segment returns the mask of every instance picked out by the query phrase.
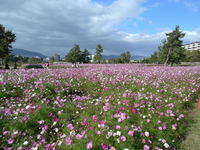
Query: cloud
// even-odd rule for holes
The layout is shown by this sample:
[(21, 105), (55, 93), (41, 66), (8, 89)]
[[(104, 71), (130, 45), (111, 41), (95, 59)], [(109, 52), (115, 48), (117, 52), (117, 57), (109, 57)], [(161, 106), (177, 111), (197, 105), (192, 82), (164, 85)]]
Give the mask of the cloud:
[(191, 2), (190, 0), (168, 0), (171, 2), (180, 3), (181, 4), (188, 9), (194, 12), (198, 12), (199, 10), (200, 1), (199, 0)]
[[(6, 0), (1, 0), (0, 11), (0, 19), (2, 24), (6, 26), (6, 28), (13, 30), (17, 36), (17, 40), (14, 47), (27, 49), (43, 53), (47, 55), (52, 55), (55, 53), (65, 55), (74, 44), (79, 44), (82, 48), (86, 48), (93, 52), (97, 44), (102, 44), (105, 50), (105, 54), (118, 54), (128, 50), (132, 52), (133, 55), (143, 55), (147, 56), (156, 50), (161, 40), (165, 38), (164, 31), (152, 35), (137, 33), (133, 34), (119, 31), (113, 27), (119, 25), (129, 19), (136, 19), (140, 18), (149, 24), (153, 23), (149, 20), (147, 20), (140, 15), (147, 10), (142, 6), (147, 0), (117, 0), (107, 5), (103, 5), (97, 2), (90, 0), (77, 0), (75, 1), (67, 0)], [(195, 38), (199, 38), (196, 34)]]
[(13, 30), (17, 35), (17, 42), (13, 45), (16, 47), (23, 48), (46, 53), (52, 54), (56, 52), (56, 51), (62, 53), (72, 47), (76, 43), (81, 45), (81, 47), (92, 49), (99, 43), (107, 45), (107, 53), (113, 53), (118, 51), (125, 45), (121, 43), (122, 45), (115, 49), (111, 49), (121, 37), (115, 37), (122, 35), (118, 35), (117, 31), (112, 26), (117, 25), (129, 18), (134, 18), (139, 16), (146, 10), (142, 5), (146, 0), (116, 0), (109, 5), (102, 5), (96, 2), (89, 0), (78, 0), (74, 1), (68, 0), (42, 0), (1, 0), (0, 11), (0, 17), (1, 23), (5, 25), (8, 28)]
[(183, 31), (187, 34), (186, 35), (184, 39), (185, 43), (196, 42), (196, 41), (200, 41), (200, 28), (198, 28), (193, 31)]
[(199, 10), (199, 9), (198, 5), (194, 5), (196, 4), (190, 2), (184, 1), (183, 3), (186, 7), (195, 12), (198, 12)]

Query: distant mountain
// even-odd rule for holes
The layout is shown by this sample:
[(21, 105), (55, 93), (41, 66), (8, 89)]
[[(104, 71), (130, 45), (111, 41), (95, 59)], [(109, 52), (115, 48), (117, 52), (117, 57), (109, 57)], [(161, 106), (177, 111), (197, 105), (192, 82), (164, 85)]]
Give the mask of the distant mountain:
[[(119, 55), (103, 55), (103, 58), (106, 59), (106, 60), (116, 58), (121, 56)], [(146, 57), (142, 56), (139, 56), (135, 55), (136, 56), (132, 56), (131, 59), (132, 60), (141, 60)]]
[(48, 57), (38, 52), (35, 52), (22, 49), (12, 49), (11, 54), (18, 56), (29, 57), (36, 57), (45, 58)]

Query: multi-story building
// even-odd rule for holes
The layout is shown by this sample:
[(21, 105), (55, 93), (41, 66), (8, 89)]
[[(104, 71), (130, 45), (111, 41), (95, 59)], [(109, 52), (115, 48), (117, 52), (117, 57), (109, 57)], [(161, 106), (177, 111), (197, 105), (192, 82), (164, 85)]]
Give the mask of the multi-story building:
[(199, 42), (195, 42), (188, 44), (183, 45), (183, 47), (187, 50), (191, 50), (189, 51), (195, 50), (199, 50), (200, 52), (200, 40)]

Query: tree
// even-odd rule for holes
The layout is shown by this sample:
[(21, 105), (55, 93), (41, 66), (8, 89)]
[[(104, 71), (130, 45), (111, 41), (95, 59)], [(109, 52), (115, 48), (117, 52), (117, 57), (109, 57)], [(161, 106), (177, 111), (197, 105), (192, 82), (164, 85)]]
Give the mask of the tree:
[(86, 49), (85, 48), (83, 52), (81, 52), (81, 54), (80, 58), (81, 56), (80, 61), (83, 63), (89, 63), (90, 61), (90, 54), (88, 50)]
[(123, 53), (120, 55), (121, 62), (124, 63), (130, 63), (131, 55), (132, 54), (128, 51)]
[[(11, 51), (12, 45), (11, 45), (14, 41), (15, 43), (16, 37), (16, 35), (10, 31), (5, 29), (5, 27), (4, 26), (0, 24), (0, 57), (1, 59), (5, 59), (9, 54)], [(8, 69), (9, 69), (7, 60), (5, 60), (5, 68)]]
[(158, 51), (153, 53), (150, 58), (146, 58), (141, 62), (152, 63), (156, 63), (163, 64), (167, 65), (168, 64), (172, 65), (176, 63), (177, 64), (181, 63), (180, 62), (185, 60), (186, 55), (186, 51), (182, 46), (182, 42), (183, 41), (179, 40), (185, 36), (185, 33), (181, 33), (183, 32), (179, 30), (179, 26), (176, 26), (174, 30), (172, 32), (168, 33), (166, 33), (167, 38), (164, 41), (163, 39), (162, 46), (161, 44), (158, 48)]
[(169, 64), (173, 65), (174, 63), (178, 64), (179, 63), (183, 60), (185, 59), (185, 50), (182, 46), (182, 41), (180, 39), (184, 37), (185, 35), (186, 34), (179, 30), (179, 26), (176, 26), (174, 30), (172, 32), (168, 33), (166, 33), (167, 39), (163, 41), (163, 45), (160, 47), (159, 48), (159, 57), (161, 58), (161, 62), (163, 62), (163, 58), (165, 59), (164, 62), (165, 65)]
[(103, 51), (103, 47), (101, 45), (97, 45), (96, 50), (96, 52), (94, 58), (94, 62), (99, 63), (103, 60), (103, 56), (102, 55)]
[(191, 50), (193, 51), (187, 51), (186, 54), (186, 60), (185, 58), (186, 62), (200, 62), (200, 51), (196, 50)]
[(80, 62), (81, 54), (80, 48), (78, 44), (77, 46), (76, 43), (74, 46), (65, 57), (65, 60), (72, 63), (73, 65), (74, 63), (76, 67), (77, 62)]

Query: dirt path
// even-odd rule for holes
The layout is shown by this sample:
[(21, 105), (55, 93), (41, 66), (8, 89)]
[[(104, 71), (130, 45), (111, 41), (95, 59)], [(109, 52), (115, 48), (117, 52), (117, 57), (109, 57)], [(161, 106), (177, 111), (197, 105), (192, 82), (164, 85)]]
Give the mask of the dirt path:
[(197, 109), (195, 113), (194, 118), (195, 123), (191, 126), (190, 130), (185, 140), (184, 142), (183, 140), (182, 146), (182, 150), (200, 150), (200, 96), (197, 104)]

